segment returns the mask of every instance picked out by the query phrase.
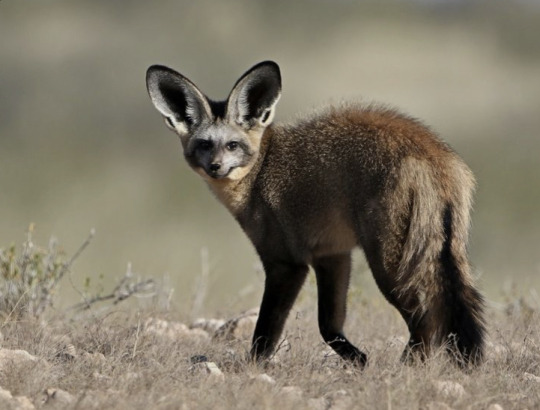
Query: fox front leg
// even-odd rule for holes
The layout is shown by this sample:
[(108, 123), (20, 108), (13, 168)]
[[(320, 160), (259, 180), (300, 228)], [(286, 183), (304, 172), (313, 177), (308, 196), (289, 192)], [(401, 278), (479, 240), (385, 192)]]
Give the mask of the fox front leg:
[(313, 265), (316, 273), (318, 292), (318, 317), (320, 332), (325, 342), (337, 353), (344, 359), (362, 367), (367, 363), (367, 355), (361, 351), (347, 340), (343, 333), (343, 328), (346, 316), (346, 306), (347, 294), (349, 283), (351, 264), (351, 257), (350, 253), (337, 255), (319, 258), (315, 260)]
[(252, 358), (258, 360), (269, 358), (273, 352), (283, 329), (286, 320), (290, 310), (304, 282), (308, 272), (308, 267), (304, 265), (264, 263), (266, 275), (265, 287), (259, 315), (254, 334), (251, 352)]

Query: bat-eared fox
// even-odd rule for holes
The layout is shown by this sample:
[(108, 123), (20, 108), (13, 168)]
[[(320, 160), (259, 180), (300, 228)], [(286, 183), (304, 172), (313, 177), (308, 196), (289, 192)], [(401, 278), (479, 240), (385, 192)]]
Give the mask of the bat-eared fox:
[(467, 255), (469, 217), (475, 181), (471, 171), (451, 148), (420, 122), (391, 109), (374, 105), (343, 104), (320, 111), (290, 125), (272, 125), (276, 105), (281, 96), (281, 78), (279, 66), (270, 60), (254, 66), (241, 76), (224, 102), (208, 99), (188, 78), (165, 66), (154, 65), (148, 69), (146, 78), (149, 95), (168, 126), (179, 135), (187, 163), (203, 177), (212, 191), (234, 216), (252, 242), (262, 262), (266, 276), (264, 292), (252, 344), (252, 357), (259, 360), (271, 357), (289, 313), (312, 265), (317, 279), (319, 328), (324, 341), (343, 358), (361, 366), (367, 362), (366, 354), (350, 343), (343, 333), (353, 247), (362, 248), (378, 286), (388, 301), (399, 311), (411, 332), (402, 359), (425, 358), (435, 347), (444, 346), (459, 365), (477, 364), (482, 360), (485, 329), (483, 317), (483, 299), (473, 282)]

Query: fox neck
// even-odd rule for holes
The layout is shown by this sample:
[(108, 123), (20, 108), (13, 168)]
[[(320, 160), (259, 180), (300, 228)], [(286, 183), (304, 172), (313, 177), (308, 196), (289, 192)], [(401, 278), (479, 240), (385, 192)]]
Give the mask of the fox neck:
[(259, 148), (255, 158), (251, 164), (241, 169), (237, 169), (237, 174), (234, 179), (229, 178), (217, 179), (205, 178), (211, 190), (225, 207), (236, 217), (243, 209), (246, 205), (251, 193), (253, 185), (258, 175), (265, 157), (271, 138), (272, 132), (269, 126), (265, 131), (261, 139)]

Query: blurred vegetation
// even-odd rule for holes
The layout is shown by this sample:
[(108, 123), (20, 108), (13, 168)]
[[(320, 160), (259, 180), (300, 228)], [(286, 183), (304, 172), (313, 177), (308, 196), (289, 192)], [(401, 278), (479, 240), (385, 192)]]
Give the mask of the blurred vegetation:
[[(0, 243), (20, 242), (29, 223), (37, 223), (40, 242), (52, 234), (62, 238), (68, 254), (75, 251), (80, 238), (93, 227), (97, 233), (92, 247), (78, 260), (74, 281), (101, 274), (113, 283), (121, 277), (129, 260), (140, 273), (159, 276), (169, 273), (178, 305), (185, 307), (201, 270), (200, 249), (209, 249), (208, 309), (259, 303), (261, 276), (256, 255), (239, 227), (207, 190), (203, 182), (184, 164), (178, 139), (168, 132), (147, 98), (144, 82), (145, 68), (154, 63), (168, 64), (194, 80), (211, 98), (225, 97), (237, 77), (255, 62), (274, 58), (282, 67), (285, 89), (278, 109), (278, 120), (288, 120), (317, 106), (346, 99), (374, 100), (392, 104), (432, 125), (465, 158), (479, 178), (471, 250), (474, 265), (490, 298), (498, 298), (502, 285), (511, 279), (524, 289), (540, 286), (540, 185), (539, 181), (540, 121), (540, 9), (535, 2), (511, 1), (399, 1), (391, 2), (300, 0), (293, 2), (267, 0), (124, 2), (70, 0), (43, 2), (5, 0), (0, 3)], [(365, 266), (359, 261), (357, 270), (365, 273)], [(66, 301), (75, 298), (66, 290)]]
[[(26, 239), (19, 248), (14, 244), (0, 249), (0, 317), (3, 326), (10, 321), (18, 321), (32, 319), (43, 319), (48, 312), (53, 311), (62, 295), (61, 285), (66, 285), (64, 278), (68, 276), (69, 289), (77, 293), (80, 301), (62, 313), (69, 312), (79, 313), (95, 306), (107, 307), (118, 304), (133, 296), (148, 299), (155, 310), (168, 308), (169, 289), (164, 288), (165, 283), (134, 275), (129, 264), (127, 271), (111, 290), (106, 293), (103, 283), (105, 278), (101, 275), (97, 278), (85, 277), (84, 286), (80, 288), (73, 282), (71, 270), (74, 263), (88, 246), (94, 235), (93, 230), (72, 256), (68, 258), (54, 237), (50, 238), (47, 248), (33, 243), (34, 225), (29, 226)], [(101, 302), (107, 302), (106, 306)]]
[(47, 248), (36, 247), (32, 241), (32, 226), (28, 232), (26, 241), (23, 243), (21, 251), (17, 252), (15, 243), (6, 248), (0, 248), (0, 318), (6, 321), (10, 319), (19, 320), (26, 317), (39, 317), (46, 309), (52, 305), (52, 297), (58, 284), (69, 268), (69, 263), (63, 260), (63, 255), (58, 250), (56, 241), (51, 240)]

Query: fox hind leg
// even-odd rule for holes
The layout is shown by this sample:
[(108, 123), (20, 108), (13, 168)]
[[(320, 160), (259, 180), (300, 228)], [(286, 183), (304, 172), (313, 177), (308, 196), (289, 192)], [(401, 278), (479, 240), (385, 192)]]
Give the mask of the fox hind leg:
[(388, 247), (400, 249), (403, 236), (393, 234), (381, 228), (383, 241), (373, 237), (371, 241), (363, 241), (362, 247), (371, 271), (379, 289), (388, 302), (396, 308), (404, 320), (410, 333), (409, 340), (402, 355), (402, 361), (412, 361), (418, 359), (423, 360), (429, 353), (429, 343), (433, 330), (426, 316), (422, 314), (423, 305), (418, 293), (413, 291), (405, 292), (399, 292), (403, 287), (403, 279), (398, 278), (397, 274), (401, 252), (388, 252)]

